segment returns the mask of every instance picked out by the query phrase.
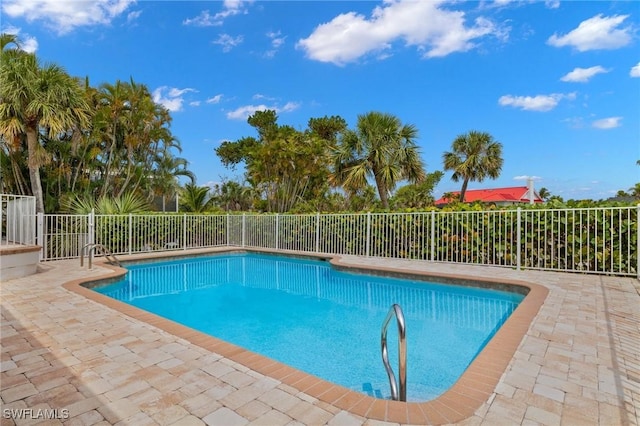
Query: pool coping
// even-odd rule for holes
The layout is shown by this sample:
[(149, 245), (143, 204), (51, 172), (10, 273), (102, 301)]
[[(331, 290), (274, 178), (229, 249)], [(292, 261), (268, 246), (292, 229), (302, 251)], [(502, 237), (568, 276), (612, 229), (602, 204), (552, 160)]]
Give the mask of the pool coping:
[(88, 284), (121, 277), (126, 273), (126, 269), (111, 265), (101, 259), (95, 263), (112, 270), (108, 274), (69, 281), (61, 285), (66, 289), (141, 321), (156, 327), (198, 346), (223, 356), (259, 373), (277, 380), (321, 401), (356, 415), (370, 419), (405, 424), (442, 424), (458, 422), (472, 416), (491, 396), (549, 292), (548, 288), (539, 284), (518, 280), (495, 278), (490, 279), (458, 274), (431, 273), (379, 266), (358, 266), (350, 264), (342, 256), (278, 250), (258, 250), (242, 248), (230, 248), (192, 252), (165, 252), (128, 256), (122, 261), (141, 261), (165, 258), (187, 257), (235, 252), (258, 253), (267, 253), (327, 260), (338, 269), (362, 273), (371, 271), (380, 274), (425, 280), (432, 278), (440, 282), (462, 285), (472, 282), (488, 286), (496, 285), (500, 288), (512, 286), (528, 289), (528, 293), (516, 309), (455, 383), (436, 399), (424, 402), (404, 402), (374, 398), (301, 371), (277, 361), (119, 301), (84, 287)]

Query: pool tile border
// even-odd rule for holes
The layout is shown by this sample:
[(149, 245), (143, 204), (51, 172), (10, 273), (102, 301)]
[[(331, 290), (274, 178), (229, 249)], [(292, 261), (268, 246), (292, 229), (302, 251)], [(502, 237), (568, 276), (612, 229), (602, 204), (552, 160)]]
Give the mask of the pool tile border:
[[(323, 402), (356, 415), (370, 419), (405, 424), (438, 424), (455, 423), (472, 416), (491, 396), (549, 292), (546, 286), (523, 281), (497, 278), (489, 280), (466, 275), (429, 273), (377, 266), (358, 266), (350, 264), (339, 256), (316, 256), (305, 253), (278, 251), (235, 249), (200, 251), (196, 255), (236, 252), (256, 252), (298, 256), (299, 257), (328, 259), (333, 266), (339, 269), (363, 273), (371, 271), (378, 274), (409, 277), (426, 280), (431, 279), (460, 284), (480, 281), (483, 285), (512, 286), (528, 289), (528, 293), (516, 309), (454, 385), (437, 398), (426, 402), (405, 402), (377, 399), (332, 383), (261, 355), (116, 300), (87, 288), (87, 284), (117, 278), (125, 274), (126, 270), (100, 261), (96, 262), (112, 271), (101, 276), (75, 280), (64, 283), (64, 288), (141, 321), (147, 323), (194, 344), (238, 363), (250, 369), (279, 381)], [(151, 255), (133, 256), (126, 258), (137, 261), (174, 257), (185, 257), (184, 253), (164, 252)]]

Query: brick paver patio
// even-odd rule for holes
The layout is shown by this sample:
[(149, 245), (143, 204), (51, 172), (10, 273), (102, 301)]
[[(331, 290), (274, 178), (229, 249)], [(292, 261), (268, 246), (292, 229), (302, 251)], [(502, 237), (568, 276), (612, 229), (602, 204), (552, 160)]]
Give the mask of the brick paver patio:
[[(89, 271), (75, 260), (46, 263), (42, 273), (1, 283), (0, 288), (2, 311), (0, 377), (1, 381), (2, 425), (43, 424), (85, 425), (102, 424), (137, 425), (374, 425), (393, 424), (358, 415), (316, 398), (267, 374), (263, 374), (155, 326), (152, 320), (145, 322), (63, 288), (62, 283), (89, 276), (98, 277), (111, 271), (99, 265)], [(475, 413), (460, 423), (467, 425), (640, 425), (640, 288), (637, 279), (432, 263), (344, 256), (340, 262), (357, 266), (382, 266), (410, 271), (518, 280), (540, 284), (550, 289), (547, 297), (490, 396), (478, 404)], [(58, 419), (44, 419), (47, 414)]]

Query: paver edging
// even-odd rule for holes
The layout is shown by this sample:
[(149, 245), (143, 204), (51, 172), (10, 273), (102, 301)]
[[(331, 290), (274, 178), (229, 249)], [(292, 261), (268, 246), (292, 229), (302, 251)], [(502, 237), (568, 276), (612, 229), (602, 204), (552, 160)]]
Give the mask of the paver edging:
[[(126, 269), (111, 265), (100, 259), (95, 263), (111, 270), (106, 274), (66, 282), (62, 286), (66, 289), (172, 334), (193, 344), (216, 353), (265, 375), (281, 381), (304, 393), (349, 412), (375, 420), (399, 423), (414, 423), (419, 420), (432, 424), (458, 422), (472, 416), (477, 409), (489, 399), (549, 292), (546, 286), (523, 281), (498, 278), (490, 279), (453, 274), (429, 273), (384, 267), (351, 265), (342, 261), (342, 257), (322, 255), (322, 260), (329, 260), (333, 267), (360, 272), (374, 270), (378, 273), (448, 280), (454, 282), (479, 282), (523, 289), (528, 292), (523, 300), (452, 387), (435, 399), (427, 402), (403, 402), (375, 399), (303, 372), (304, 376), (312, 378), (316, 384), (310, 388), (308, 382), (297, 376), (295, 380), (285, 378), (300, 371), (279, 362), (151, 313), (142, 310), (89, 289), (87, 284), (116, 280), (126, 274)], [(218, 250), (200, 254), (255, 251), (234, 248), (229, 250)], [(289, 254), (281, 251), (254, 250), (260, 252)], [(164, 252), (161, 257), (170, 257), (172, 252)], [(137, 256), (136, 260), (145, 261), (145, 257)], [(315, 257), (303, 252), (302, 257)], [(354, 401), (353, 405), (345, 404), (344, 401)], [(399, 409), (399, 404), (403, 404), (407, 409)], [(157, 259), (159, 255), (155, 254), (149, 258)], [(477, 386), (479, 381), (482, 385), (480, 390)]]

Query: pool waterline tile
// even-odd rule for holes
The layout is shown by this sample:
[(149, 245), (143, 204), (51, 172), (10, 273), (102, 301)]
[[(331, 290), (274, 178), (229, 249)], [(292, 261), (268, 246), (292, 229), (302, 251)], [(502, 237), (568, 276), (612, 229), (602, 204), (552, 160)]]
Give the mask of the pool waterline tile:
[[(617, 287), (624, 288), (626, 292), (625, 297), (632, 297), (639, 301), (637, 292), (629, 292), (629, 287), (633, 290), (635, 284), (629, 285), (630, 279), (620, 278), (600, 278), (601, 288), (598, 288), (598, 277), (569, 274), (534, 272), (530, 273), (510, 271), (506, 269), (483, 267), (471, 267), (467, 265), (446, 265), (448, 268), (440, 268), (438, 264), (428, 264), (424, 271), (416, 271), (420, 274), (427, 276), (439, 275), (452, 276), (462, 279), (471, 276), (484, 275), (483, 279), (487, 281), (492, 279), (488, 276), (495, 274), (499, 283), (514, 282), (520, 284), (530, 285), (529, 282), (540, 281), (544, 282), (545, 286), (539, 286), (548, 292), (547, 287), (553, 290), (562, 286), (565, 280), (571, 285), (581, 288), (591, 286), (597, 290), (591, 294), (584, 290), (583, 294), (590, 294), (584, 299), (590, 301), (592, 297), (616, 296)], [(496, 376), (493, 371), (497, 359), (486, 359), (486, 366), (479, 362), (476, 369), (473, 363), (467, 372), (452, 389), (461, 394), (466, 395), (465, 391), (460, 391), (455, 387), (460, 383), (460, 389), (470, 389), (476, 391), (471, 399), (479, 401), (474, 420), (477, 416), (489, 418), (494, 411), (492, 407), (493, 393), (497, 383), (513, 376), (509, 371), (508, 367), (515, 354), (508, 355), (512, 348), (505, 350), (497, 350), (491, 355), (505, 359), (497, 363), (504, 362), (503, 372), (506, 376), (502, 378), (503, 374)], [(414, 419), (425, 419), (417, 423), (431, 423), (456, 422), (464, 419), (461, 407), (455, 407), (455, 398), (449, 398), (445, 396), (442, 403), (439, 399), (425, 403), (407, 403), (403, 405), (407, 408), (403, 414), (394, 414), (394, 410), (389, 410), (387, 405), (384, 410), (384, 418), (378, 418), (374, 420), (398, 422), (414, 422)], [(633, 359), (624, 352), (624, 347), (612, 346), (610, 349), (608, 345), (616, 343), (611, 337), (607, 338), (607, 333), (611, 332), (610, 326), (603, 322), (602, 311), (594, 307), (589, 309), (589, 312), (595, 312), (592, 316), (598, 314), (598, 322), (601, 326), (598, 332), (603, 338), (598, 345), (602, 347), (598, 352), (611, 351), (611, 355), (605, 358), (595, 359), (583, 356), (578, 360), (568, 356), (568, 361), (574, 362), (578, 370), (573, 375), (577, 377), (589, 376), (585, 373), (579, 374), (580, 369), (590, 367), (592, 362), (607, 362), (623, 355), (628, 357), (620, 359)], [(531, 323), (541, 306), (535, 308), (519, 309), (514, 312), (529, 317), (529, 321), (518, 321), (514, 323), (520, 336), (505, 340), (509, 346), (515, 346), (516, 355), (521, 359), (521, 352), (526, 345), (522, 343), (525, 333), (529, 342), (528, 346), (535, 350), (539, 346), (535, 339), (540, 335), (538, 329), (534, 326), (530, 332), (527, 331)], [(333, 403), (336, 409), (344, 409), (349, 411), (357, 418), (363, 422), (366, 413), (382, 412), (379, 405), (372, 411), (373, 405), (376, 400), (362, 394), (349, 391)], [(228, 352), (234, 356), (239, 353), (233, 345), (226, 345), (207, 336), (203, 337), (197, 333), (189, 332), (186, 337), (179, 334), (187, 328), (172, 328), (157, 322), (156, 326), (182, 339), (209, 350), (211, 346), (215, 347), (217, 352)], [(406, 272), (416, 273), (411, 268), (409, 261), (399, 261), (391, 259), (381, 259), (359, 258), (348, 256), (343, 256), (334, 260), (336, 261), (367, 269), (375, 266), (386, 265), (385, 269), (393, 271), (401, 270)], [(534, 302), (538, 301), (544, 308), (537, 317), (541, 324), (545, 321), (552, 325), (559, 316), (559, 312), (565, 312), (570, 315), (568, 310), (563, 311), (561, 298), (548, 298), (530, 293), (523, 303), (529, 299)], [(18, 295), (18, 289), (11, 286), (11, 281), (8, 286), (3, 282), (3, 291), (10, 287), (11, 291), (8, 298), (4, 292), (2, 301), (4, 312), (5, 305), (10, 307), (12, 312), (18, 312), (21, 316), (30, 315), (36, 319), (39, 308), (30, 300), (20, 300), (12, 295)], [(596, 402), (594, 406), (598, 407), (597, 397), (608, 402), (600, 402), (602, 408), (598, 413), (598, 419), (615, 419), (620, 420), (621, 411), (613, 412), (614, 394), (608, 400), (602, 396), (596, 388), (579, 397)], [(123, 309), (116, 303), (111, 303), (91, 297), (98, 293), (77, 286), (72, 290), (111, 308), (137, 319), (144, 321), (136, 309), (130, 310)], [(534, 405), (538, 404), (538, 409), (548, 411), (547, 402), (531, 393), (529, 397), (528, 391), (515, 387), (512, 400), (523, 399), (528, 403)], [(105, 272), (101, 265), (97, 264), (93, 271), (77, 271), (77, 268), (70, 268), (70, 278), (85, 275), (94, 281), (106, 275), (117, 276), (118, 272)], [(277, 362), (269, 360), (260, 363), (259, 372), (268, 376), (267, 370), (279, 371), (285, 376), (294, 374), (286, 368), (279, 368)], [(624, 342), (625, 338), (615, 338), (619, 345), (620, 340), (628, 347), (638, 347), (633, 344), (639, 341), (638, 335), (633, 325), (639, 323), (629, 318), (629, 343)], [(43, 333), (37, 329), (48, 329), (46, 324), (39, 321), (38, 325), (31, 324), (27, 327), (40, 336), (48, 338), (50, 331)], [(630, 302), (623, 314), (628, 314), (637, 320), (638, 311), (631, 307), (639, 305)], [(17, 345), (11, 355), (17, 355), (34, 349)], [(617, 299), (608, 299), (609, 304), (619, 306), (624, 306), (624, 301), (618, 295)], [(148, 327), (150, 334), (148, 338), (141, 335), (139, 341), (154, 340), (151, 334), (156, 333), (153, 327)], [(110, 334), (122, 338), (126, 333), (126, 328)], [(572, 354), (570, 345), (556, 354)], [(541, 411), (532, 410), (530, 419), (538, 418)], [(243, 355), (244, 362), (251, 363), (255, 357)], [(545, 350), (539, 356), (539, 363), (545, 362)], [(59, 339), (55, 341), (49, 340), (49, 345), (58, 345)], [(570, 413), (568, 409), (565, 417), (574, 416), (577, 413)], [(328, 395), (332, 390), (331, 386), (323, 392)], [(49, 301), (54, 302), (58, 296), (51, 296)], [(625, 363), (618, 360), (618, 365), (623, 368)], [(518, 276), (517, 280), (510, 280), (511, 275)], [(473, 409), (466, 417), (470, 418), (474, 413)], [(485, 392), (486, 398), (482, 401), (482, 392)], [(561, 409), (561, 405), (554, 405), (555, 409)], [(613, 320), (620, 320), (620, 313)], [(5, 344), (5, 336), (3, 332), (3, 347)], [(637, 394), (633, 393), (631, 397), (637, 398)], [(575, 330), (579, 330), (582, 328), (576, 325)], [(69, 315), (73, 315), (75, 311), (69, 311)], [(297, 381), (305, 384), (304, 379)], [(558, 332), (567, 332), (559, 328)], [(6, 386), (3, 379), (3, 391)], [(109, 333), (105, 333), (105, 337), (108, 338)], [(550, 360), (549, 362), (557, 363), (557, 361)], [(602, 282), (607, 282), (606, 288)], [(209, 339), (213, 339), (213, 344), (211, 344)], [(572, 400), (568, 394), (567, 400)], [(56, 317), (63, 317), (63, 315), (56, 315)], [(480, 356), (476, 359), (482, 361)], [(415, 266), (421, 262), (415, 262)], [(41, 283), (39, 287), (45, 287)], [(593, 323), (593, 317), (589, 320)], [(631, 424), (637, 424), (632, 422), (627, 422)], [(628, 393), (625, 388), (625, 395)], [(132, 325), (131, 320), (127, 320)], [(530, 355), (522, 359), (527, 359)], [(69, 289), (68, 285), (64, 287)], [(46, 288), (55, 288), (50, 286)], [(33, 375), (32, 371), (28, 372)], [(38, 291), (37, 287), (34, 291)]]

